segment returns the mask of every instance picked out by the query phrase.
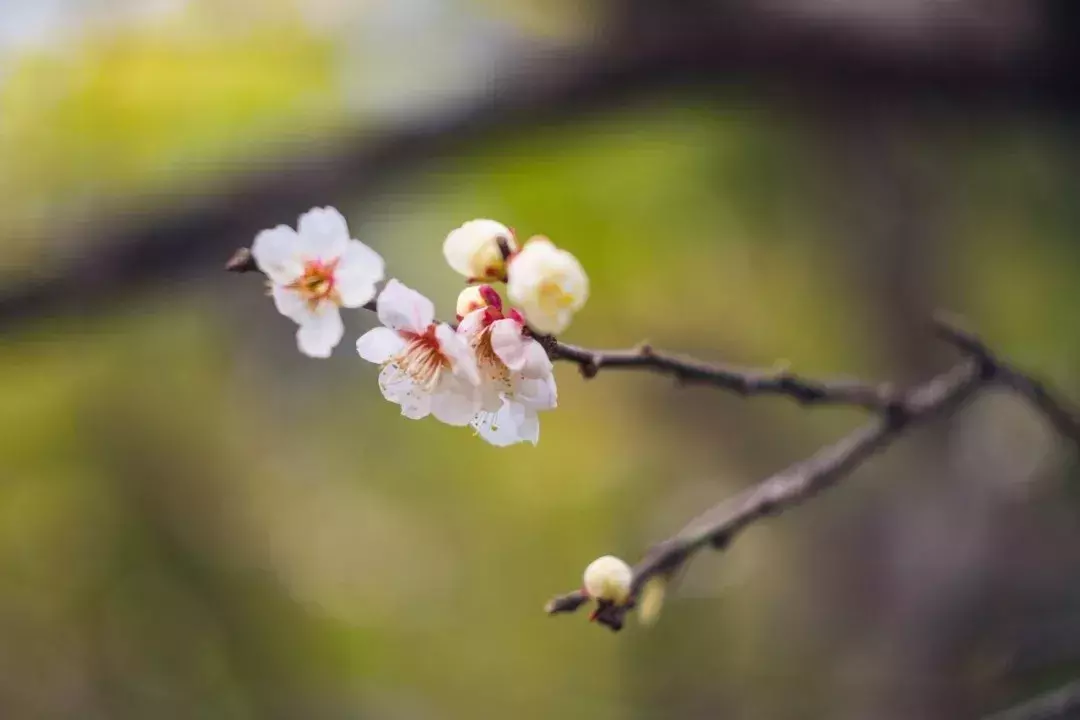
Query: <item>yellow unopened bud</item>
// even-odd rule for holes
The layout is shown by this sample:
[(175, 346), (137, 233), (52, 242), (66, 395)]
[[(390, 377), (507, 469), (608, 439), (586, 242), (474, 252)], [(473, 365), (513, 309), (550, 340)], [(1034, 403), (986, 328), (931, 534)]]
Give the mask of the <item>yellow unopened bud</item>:
[(473, 312), (480, 309), (491, 307), (501, 310), (502, 304), (501, 296), (490, 286), (484, 285), (466, 287), (459, 295), (456, 308), (456, 313), (459, 320)]
[(512, 230), (494, 220), (478, 219), (467, 222), (449, 234), (444, 241), (443, 252), (448, 263), (456, 271), (470, 280), (481, 281), (505, 280), (507, 269), (507, 256), (517, 251), (517, 245)]
[(633, 575), (630, 566), (620, 559), (613, 556), (603, 556), (590, 563), (584, 572), (584, 590), (592, 598), (599, 601), (607, 601), (620, 605), (624, 604), (629, 600)]
[(637, 611), (639, 620), (642, 625), (650, 626), (656, 622), (662, 609), (666, 594), (668, 582), (666, 578), (661, 576), (653, 576), (642, 587), (637, 605)]

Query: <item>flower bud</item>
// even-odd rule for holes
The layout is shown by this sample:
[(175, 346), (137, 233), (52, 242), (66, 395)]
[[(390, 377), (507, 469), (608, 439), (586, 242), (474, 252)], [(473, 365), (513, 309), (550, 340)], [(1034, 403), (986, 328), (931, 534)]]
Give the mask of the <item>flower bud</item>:
[(664, 576), (656, 575), (649, 579), (641, 589), (637, 605), (637, 612), (640, 623), (645, 626), (651, 626), (656, 622), (662, 609), (666, 594), (668, 582)]
[(631, 568), (622, 560), (613, 556), (603, 556), (590, 563), (584, 573), (584, 590), (592, 598), (599, 601), (605, 601), (620, 605), (624, 604), (629, 600), (633, 574)]
[(588, 279), (580, 263), (571, 253), (559, 249), (547, 238), (537, 237), (530, 240), (510, 264), (508, 282), (508, 296), (511, 302), (522, 309), (529, 325), (541, 333), (556, 334), (563, 332), (569, 325), (574, 314), (584, 306), (589, 294), (589, 284)]
[(502, 300), (498, 293), (490, 285), (468, 286), (460, 293), (457, 301), (456, 312), (459, 321), (476, 310), (491, 307), (501, 311), (502, 305)]
[(467, 222), (449, 234), (444, 241), (443, 249), (444, 255), (451, 268), (471, 281), (488, 281), (505, 280), (507, 271), (507, 257), (517, 251), (517, 245), (512, 230), (494, 220), (478, 219)]

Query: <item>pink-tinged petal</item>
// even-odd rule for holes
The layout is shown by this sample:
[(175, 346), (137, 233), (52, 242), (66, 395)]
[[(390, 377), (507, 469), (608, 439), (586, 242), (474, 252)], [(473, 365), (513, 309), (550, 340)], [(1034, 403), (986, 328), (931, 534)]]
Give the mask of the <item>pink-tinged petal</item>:
[(337, 210), (331, 207), (314, 208), (300, 217), (298, 228), (303, 255), (310, 260), (318, 260), (328, 263), (338, 259), (345, 251), (350, 238), (346, 220)]
[(493, 351), (508, 368), (515, 371), (521, 371), (527, 361), (527, 343), (534, 341), (524, 336), (522, 326), (512, 320), (505, 319), (494, 322), (491, 327), (491, 342)]
[(339, 343), (344, 333), (344, 327), (337, 307), (329, 303), (322, 303), (316, 310), (301, 320), (300, 328), (297, 332), (297, 340), (299, 349), (308, 356), (318, 358), (326, 358), (330, 356), (333, 350)]
[(478, 389), (454, 376), (450, 375), (442, 378), (438, 391), (431, 397), (431, 412), (434, 417), (444, 423), (454, 426), (463, 426), (468, 425), (477, 412), (479, 405)]
[(396, 331), (383, 327), (378, 327), (369, 331), (359, 338), (356, 345), (358, 354), (365, 360), (378, 364), (386, 363), (404, 350), (406, 344), (403, 338)]
[(391, 279), (380, 294), (377, 303), (377, 313), (380, 321), (387, 327), (398, 330), (405, 330), (419, 334), (423, 334), (434, 320), (434, 305), (429, 299), (395, 279)]
[(484, 329), (484, 325), (487, 311), (486, 308), (481, 308), (471, 312), (463, 317), (459, 323), (457, 329), (458, 334), (470, 340), (480, 333)]
[(367, 245), (355, 240), (349, 240), (335, 270), (335, 286), (343, 306), (351, 308), (363, 306), (375, 297), (376, 284), (384, 278), (385, 265), (382, 257)]
[(251, 248), (252, 256), (260, 270), (276, 284), (289, 284), (303, 273), (300, 242), (297, 233), (289, 226), (281, 225), (278, 227), (260, 232), (256, 237)]
[(295, 322), (300, 323), (312, 314), (303, 296), (283, 285), (274, 284), (272, 288), (272, 296), (276, 307), (279, 312)]
[(435, 336), (442, 352), (450, 361), (454, 375), (474, 386), (480, 384), (480, 374), (472, 348), (447, 325), (443, 323), (436, 327)]
[(395, 365), (391, 364), (384, 367), (379, 376), (379, 385), (384, 398), (391, 402), (400, 405), (402, 415), (410, 419), (421, 419), (430, 414), (431, 402), (430, 394), (417, 387), (408, 374)]

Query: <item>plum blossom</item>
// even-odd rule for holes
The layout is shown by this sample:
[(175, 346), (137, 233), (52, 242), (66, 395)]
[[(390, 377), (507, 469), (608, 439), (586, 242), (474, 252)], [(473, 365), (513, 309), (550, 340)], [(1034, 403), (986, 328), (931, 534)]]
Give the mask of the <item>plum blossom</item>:
[(480, 375), (480, 408), (471, 424), (486, 441), (499, 447), (524, 442), (538, 443), (539, 436), (539, 412), (557, 407), (557, 392), (550, 359), (541, 344), (526, 333), (523, 320), (517, 312), (512, 310), (506, 315), (502, 314), (501, 300), (492, 292), (496, 302), (468, 314), (459, 325), (458, 333), (466, 339), (475, 356)]
[(507, 257), (518, 251), (513, 231), (500, 223), (487, 219), (478, 219), (466, 222), (460, 227), (449, 233), (444, 242), (443, 253), (451, 268), (471, 281), (486, 281), (505, 280), (507, 271)]
[(433, 305), (429, 299), (392, 278), (379, 296), (376, 306), (378, 316), (384, 327), (373, 328), (357, 341), (357, 351), (363, 359), (383, 366), (378, 381), (383, 397), (401, 406), (401, 414), (411, 419), (419, 419), (431, 415), (448, 425), (467, 426), (480, 409), (479, 376), (476, 362), (468, 345), (448, 324), (435, 322)]
[(513, 258), (508, 270), (508, 297), (513, 304), (522, 309), (530, 326), (540, 332), (550, 334), (561, 333), (568, 327), (574, 314), (584, 306), (589, 294), (589, 281), (580, 263), (570, 252), (558, 248), (547, 238), (535, 237)]
[(459, 322), (466, 316), (477, 310), (492, 306), (502, 307), (502, 300), (498, 293), (490, 285), (472, 285), (464, 289), (459, 295), (456, 307), (456, 315)]
[(588, 565), (584, 572), (583, 579), (585, 592), (589, 597), (598, 601), (621, 605), (626, 603), (630, 596), (633, 576), (633, 572), (629, 565), (619, 558), (609, 555), (598, 558)]
[(351, 238), (345, 218), (334, 208), (314, 208), (300, 217), (297, 231), (285, 225), (259, 232), (250, 251), (258, 267), (269, 278), (272, 296), (278, 311), (298, 324), (297, 341), (300, 351), (311, 357), (326, 358), (339, 343), (344, 331), (339, 309), (360, 307), (373, 299), (377, 284), (384, 277), (384, 261), (380, 255), (363, 243)]

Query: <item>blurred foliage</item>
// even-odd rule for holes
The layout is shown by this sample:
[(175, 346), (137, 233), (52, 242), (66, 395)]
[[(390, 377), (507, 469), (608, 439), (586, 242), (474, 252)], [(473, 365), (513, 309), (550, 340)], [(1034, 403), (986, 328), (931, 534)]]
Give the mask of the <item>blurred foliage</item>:
[[(461, 430), (403, 419), (378, 396), (374, 369), (354, 361), (347, 338), (332, 361), (299, 358), (289, 323), (275, 314), (255, 279), (223, 277), (210, 267), (205, 275), (147, 297), (124, 293), (93, 319), (45, 318), (7, 338), (0, 353), (0, 716), (46, 718), (271, 718), (682, 717), (722, 705), (742, 717), (822, 717), (840, 705), (851, 660), (818, 574), (840, 573), (821, 557), (856, 516), (917, 468), (912, 450), (897, 450), (839, 497), (749, 533), (726, 555), (700, 559), (671, 591), (658, 626), (613, 637), (578, 617), (550, 620), (539, 610), (549, 595), (575, 586), (586, 562), (608, 551), (631, 559), (707, 505), (837, 436), (858, 420), (850, 410), (799, 410), (783, 400), (753, 401), (676, 389), (662, 379), (605, 372), (590, 384), (560, 367), (560, 410), (544, 418), (541, 447), (495, 450)], [(850, 238), (826, 197), (845, 181), (825, 162), (813, 126), (767, 108), (680, 92), (482, 144), (433, 163), (376, 198), (358, 198), (346, 212), (358, 235), (385, 254), (391, 271), (450, 311), (458, 286), (437, 253), (446, 230), (475, 215), (506, 219), (524, 236), (542, 232), (577, 253), (592, 276), (593, 297), (569, 338), (593, 346), (625, 346), (642, 341), (748, 366), (787, 362), (804, 374), (894, 377), (896, 360), (881, 348), (885, 310), (864, 296)], [(126, 205), (219, 182), (222, 164), (273, 162), (264, 150), (286, 137), (330, 132), (339, 118), (333, 47), (287, 18), (222, 24), (208, 1), (153, 26), (24, 57), (0, 86), (0, 231), (9, 238), (103, 193)], [(1080, 396), (1076, 224), (1076, 179), (1061, 154), (1065, 141), (1041, 127), (1014, 121), (962, 137), (940, 130), (949, 242), (922, 259), (931, 293), (967, 317), (1004, 353)], [(8, 270), (40, 250), (7, 245)], [(372, 322), (359, 313), (350, 320), (348, 339)]]

